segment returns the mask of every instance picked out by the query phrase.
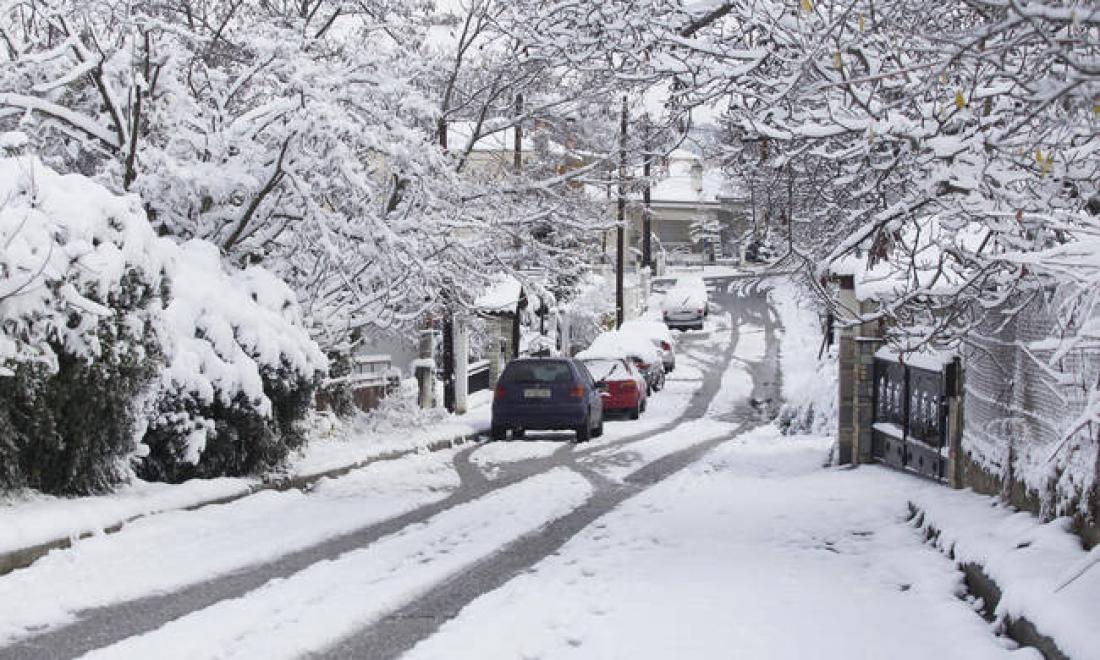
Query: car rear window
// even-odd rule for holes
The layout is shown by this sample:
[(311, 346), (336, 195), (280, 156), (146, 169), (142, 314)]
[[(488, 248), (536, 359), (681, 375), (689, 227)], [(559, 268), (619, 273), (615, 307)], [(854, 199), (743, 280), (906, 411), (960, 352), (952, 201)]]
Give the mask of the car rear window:
[(537, 382), (542, 383), (571, 382), (575, 379), (568, 363), (559, 361), (548, 361), (546, 362), (516, 362), (508, 365), (501, 379), (505, 381), (516, 382)]
[(586, 360), (584, 363), (592, 377), (596, 381), (611, 379), (615, 380), (629, 378), (629, 374), (625, 370), (623, 363), (617, 360), (596, 359), (592, 360)]

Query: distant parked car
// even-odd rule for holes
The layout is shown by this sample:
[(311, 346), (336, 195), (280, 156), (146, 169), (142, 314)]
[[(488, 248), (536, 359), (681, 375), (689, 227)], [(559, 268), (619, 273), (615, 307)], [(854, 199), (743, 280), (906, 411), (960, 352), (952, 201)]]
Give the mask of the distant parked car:
[(644, 377), (629, 360), (596, 358), (583, 361), (601, 393), (605, 413), (620, 412), (627, 414), (630, 419), (637, 419), (647, 406), (647, 384)]
[(775, 250), (768, 244), (757, 239), (749, 243), (745, 251), (745, 261), (755, 263), (764, 263), (771, 260), (775, 257)]
[(670, 373), (675, 369), (676, 359), (674, 348), (675, 341), (667, 325), (659, 321), (644, 319), (633, 319), (624, 322), (620, 328), (620, 332), (639, 335), (647, 339), (660, 349), (665, 373)]
[(609, 331), (600, 334), (587, 349), (577, 355), (578, 359), (606, 358), (630, 360), (646, 379), (648, 394), (664, 388), (665, 376), (661, 351), (648, 340), (638, 335), (619, 331)]
[(650, 284), (650, 290), (654, 293), (661, 294), (665, 293), (676, 286), (677, 280), (675, 277), (659, 277), (652, 280)]
[(603, 405), (601, 396), (587, 369), (579, 361), (568, 358), (522, 358), (509, 362), (501, 375), (494, 394), (490, 435), (493, 440), (503, 440), (510, 429), (514, 438), (522, 438), (526, 430), (575, 430), (576, 442), (583, 442), (603, 434)]
[(665, 324), (671, 329), (694, 329), (701, 330), (709, 311), (707, 296), (705, 289), (701, 291), (695, 288), (677, 288), (668, 292), (662, 302), (662, 317)]

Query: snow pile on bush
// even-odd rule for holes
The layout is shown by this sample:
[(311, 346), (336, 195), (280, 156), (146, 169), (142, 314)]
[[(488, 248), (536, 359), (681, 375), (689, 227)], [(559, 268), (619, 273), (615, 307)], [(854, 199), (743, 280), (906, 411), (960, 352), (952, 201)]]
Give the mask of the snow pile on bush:
[(835, 427), (837, 411), (837, 363), (835, 357), (822, 349), (823, 329), (819, 307), (808, 290), (793, 280), (783, 279), (775, 282), (768, 295), (779, 316), (783, 329), (780, 345), (783, 407), (780, 412), (779, 424), (787, 433), (830, 433)]
[(570, 328), (571, 350), (588, 346), (600, 333), (613, 325), (615, 311), (614, 286), (604, 277), (595, 273), (588, 273), (577, 285), (575, 293), (570, 301), (563, 306), (563, 312), (567, 317)]
[(138, 469), (143, 477), (176, 481), (198, 476), (239, 476), (275, 466), (305, 440), (296, 424), (307, 412), (313, 392), (326, 368), (326, 358), (302, 326), (297, 300), (288, 286), (266, 270), (256, 267), (230, 274), (223, 272), (217, 248), (206, 241), (190, 241), (180, 246), (165, 242), (171, 248), (166, 256), (166, 269), (172, 294), (165, 310), (168, 363), (163, 375), (154, 417), (144, 440), (152, 452)]
[[(294, 425), (307, 409), (314, 385), (326, 367), (326, 359), (302, 327), (293, 293), (273, 276), (258, 267), (230, 275), (223, 271), (215, 246), (197, 241), (180, 246), (155, 235), (136, 196), (116, 196), (82, 175), (58, 175), (35, 157), (0, 158), (0, 324), (0, 487), (29, 487), (56, 493), (101, 492), (131, 475), (127, 459), (149, 452), (137, 469), (146, 477), (174, 479), (197, 474), (237, 474), (277, 464), (301, 438)], [(4, 145), (17, 143), (13, 134), (5, 135)]]

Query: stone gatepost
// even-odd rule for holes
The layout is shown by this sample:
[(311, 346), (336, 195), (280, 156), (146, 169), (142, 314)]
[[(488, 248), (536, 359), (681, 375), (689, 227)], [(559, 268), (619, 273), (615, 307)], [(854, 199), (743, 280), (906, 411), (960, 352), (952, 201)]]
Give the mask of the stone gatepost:
[(855, 366), (857, 361), (856, 344), (857, 328), (850, 324), (855, 320), (859, 307), (854, 290), (854, 279), (851, 275), (838, 277), (840, 289), (836, 319), (838, 326), (838, 433), (838, 464), (848, 464), (853, 462), (853, 449), (855, 445)]
[(882, 341), (876, 323), (857, 323), (861, 315), (874, 311), (874, 303), (857, 300), (854, 288), (854, 277), (842, 276), (838, 278), (840, 285), (838, 321), (841, 325), (838, 340), (838, 462), (842, 464), (870, 463), (873, 459), (872, 449), (874, 414), (874, 355)]
[(877, 328), (869, 327), (874, 324), (863, 324), (860, 328), (862, 333), (854, 339), (853, 388), (853, 424), (852, 445), (853, 463), (869, 463), (873, 461), (872, 449), (874, 416), (874, 369), (875, 353), (881, 344), (881, 339), (878, 335)]

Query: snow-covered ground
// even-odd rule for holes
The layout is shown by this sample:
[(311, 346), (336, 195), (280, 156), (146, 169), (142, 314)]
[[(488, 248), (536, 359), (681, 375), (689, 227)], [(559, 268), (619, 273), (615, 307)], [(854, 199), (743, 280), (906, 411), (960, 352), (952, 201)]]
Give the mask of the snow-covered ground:
[(309, 494), (294, 490), (284, 492), (266, 491), (231, 503), (188, 511), (173, 511), (131, 522), (117, 533), (82, 540), (69, 549), (53, 552), (30, 567), (0, 578), (0, 645), (33, 631), (70, 621), (77, 611), (153, 594), (165, 593), (273, 559), (333, 537), (446, 497), (460, 483), (451, 463), (456, 449), (373, 464), (337, 479), (322, 479)]
[(1038, 658), (1034, 650), (1013, 651), (966, 602), (958, 598), (962, 575), (906, 521), (908, 495), (934, 486), (876, 467), (853, 470), (822, 469), (831, 441), (819, 436), (780, 436), (774, 427), (767, 427), (727, 442), (699, 463), (633, 498), (587, 528), (557, 553), (497, 590), (478, 599), (405, 657), (414, 660), (464, 658), (876, 658)]
[(537, 529), (580, 506), (592, 492), (586, 479), (568, 470), (558, 468), (444, 512), (434, 518), (331, 561), (319, 563), (284, 580), (272, 582), (240, 598), (224, 601), (176, 620), (151, 633), (129, 639), (85, 656), (89, 658), (198, 658), (231, 657), (254, 658), (291, 658), (322, 648), (408, 602), (437, 583), (493, 553), (512, 540)]

